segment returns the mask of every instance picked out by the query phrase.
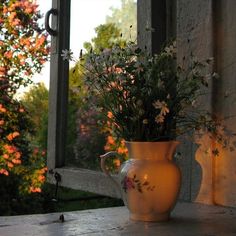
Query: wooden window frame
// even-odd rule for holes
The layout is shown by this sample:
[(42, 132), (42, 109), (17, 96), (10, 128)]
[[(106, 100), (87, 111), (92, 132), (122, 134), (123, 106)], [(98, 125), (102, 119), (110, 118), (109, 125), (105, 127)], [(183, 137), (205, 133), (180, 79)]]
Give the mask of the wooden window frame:
[[(57, 32), (52, 36), (51, 45), (50, 78), (49, 101), (48, 137), (47, 160), (47, 165), (49, 170), (48, 181), (55, 184), (55, 173), (60, 174), (61, 178), (60, 184), (67, 187), (113, 197), (120, 198), (120, 192), (108, 177), (101, 172), (77, 168), (65, 167), (65, 151), (66, 135), (67, 113), (68, 88), (69, 62), (64, 60), (61, 55), (63, 49), (69, 49), (70, 21), (70, 10), (71, 0), (52, 0), (52, 9), (55, 9), (52, 15), (51, 28)], [(173, 33), (175, 29), (173, 22), (167, 19), (170, 13), (173, 16), (170, 6), (173, 7), (176, 0), (137, 0), (138, 30), (138, 43), (140, 47), (146, 47), (151, 52), (158, 52), (171, 31)], [(147, 31), (146, 28), (148, 26), (159, 30), (151, 31)], [(118, 180), (117, 176), (113, 177)], [(167, 27), (169, 32), (167, 35)]]

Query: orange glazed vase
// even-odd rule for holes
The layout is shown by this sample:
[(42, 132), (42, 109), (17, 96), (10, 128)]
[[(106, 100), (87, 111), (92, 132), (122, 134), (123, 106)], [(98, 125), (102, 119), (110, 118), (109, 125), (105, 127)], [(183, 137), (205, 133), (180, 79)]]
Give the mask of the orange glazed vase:
[[(124, 203), (130, 211), (130, 219), (137, 221), (166, 221), (169, 219), (171, 210), (174, 208), (180, 191), (181, 181), (181, 173), (179, 168), (172, 160), (174, 154), (179, 142), (175, 141), (168, 141), (164, 142), (125, 142), (128, 149), (129, 159), (121, 165), (119, 177), (120, 183), (119, 183)], [(102, 169), (108, 174), (104, 167), (105, 158), (102, 158)]]

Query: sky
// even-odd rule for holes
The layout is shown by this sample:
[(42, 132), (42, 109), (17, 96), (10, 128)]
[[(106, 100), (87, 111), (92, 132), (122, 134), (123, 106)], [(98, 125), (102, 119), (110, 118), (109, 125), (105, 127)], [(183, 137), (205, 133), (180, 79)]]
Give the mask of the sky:
[[(75, 57), (79, 55), (79, 51), (83, 48), (83, 43), (86, 41), (90, 41), (95, 35), (94, 28), (103, 23), (105, 23), (106, 16), (111, 14), (110, 8), (112, 7), (119, 8), (121, 4), (121, 0), (71, 0), (71, 23), (70, 48), (74, 53)], [(42, 70), (41, 73), (34, 76), (33, 79), (34, 82), (44, 82), (47, 88), (49, 88), (49, 70), (50, 66), (48, 61)], [(41, 12), (45, 15), (46, 12), (51, 9), (51, 0), (37, 0), (38, 5)], [(42, 23), (45, 22), (43, 18)]]

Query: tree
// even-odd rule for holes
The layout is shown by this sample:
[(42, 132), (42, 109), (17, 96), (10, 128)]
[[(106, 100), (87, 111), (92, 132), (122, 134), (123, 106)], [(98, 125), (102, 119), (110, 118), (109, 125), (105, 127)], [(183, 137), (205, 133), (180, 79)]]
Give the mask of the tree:
[(124, 39), (124, 40), (129, 41), (135, 41), (137, 37), (137, 1), (133, 0), (121, 0), (121, 8), (111, 8), (112, 12), (111, 16), (107, 16), (106, 19), (106, 23), (114, 23), (116, 26), (121, 32)]
[(104, 49), (111, 48), (114, 44), (118, 44), (120, 45), (125, 44), (125, 39), (124, 41), (121, 37), (121, 32), (119, 28), (114, 24), (116, 23), (108, 23), (106, 24), (102, 24), (98, 26), (95, 29), (96, 35), (97, 36), (93, 38), (92, 37), (91, 42), (86, 42), (84, 43), (84, 47), (87, 51), (88, 54), (91, 49), (94, 51), (98, 52)]

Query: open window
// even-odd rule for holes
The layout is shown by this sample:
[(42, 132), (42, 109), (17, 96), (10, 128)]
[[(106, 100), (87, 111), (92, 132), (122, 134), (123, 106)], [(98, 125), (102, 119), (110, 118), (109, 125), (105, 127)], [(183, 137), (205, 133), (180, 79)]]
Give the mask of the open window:
[[(73, 0), (52, 0), (52, 8), (46, 16), (47, 24), (51, 18), (51, 24), (47, 25), (47, 29), (52, 36), (51, 45), (50, 79), (49, 102), (48, 141), (48, 158), (47, 163), (49, 171), (49, 181), (54, 181), (53, 174), (58, 173), (61, 177), (61, 185), (75, 189), (78, 189), (112, 197), (119, 197), (120, 193), (108, 178), (100, 171), (82, 168), (78, 166), (72, 166), (67, 162), (72, 158), (67, 145), (68, 133), (68, 119), (69, 73), (70, 69), (69, 62), (63, 59), (61, 50), (70, 49), (70, 35), (71, 15), (74, 3)], [(175, 0), (166, 1), (160, 0), (137, 0), (137, 30), (138, 34), (137, 39), (140, 47), (145, 47), (152, 52), (158, 52), (161, 46), (167, 37), (175, 35), (175, 24), (173, 20), (173, 16), (175, 12)], [(96, 17), (96, 15), (92, 15), (89, 17)], [(147, 30), (147, 28), (153, 29), (155, 30)], [(79, 5), (77, 0), (77, 7)], [(78, 35), (79, 38), (79, 30)]]

